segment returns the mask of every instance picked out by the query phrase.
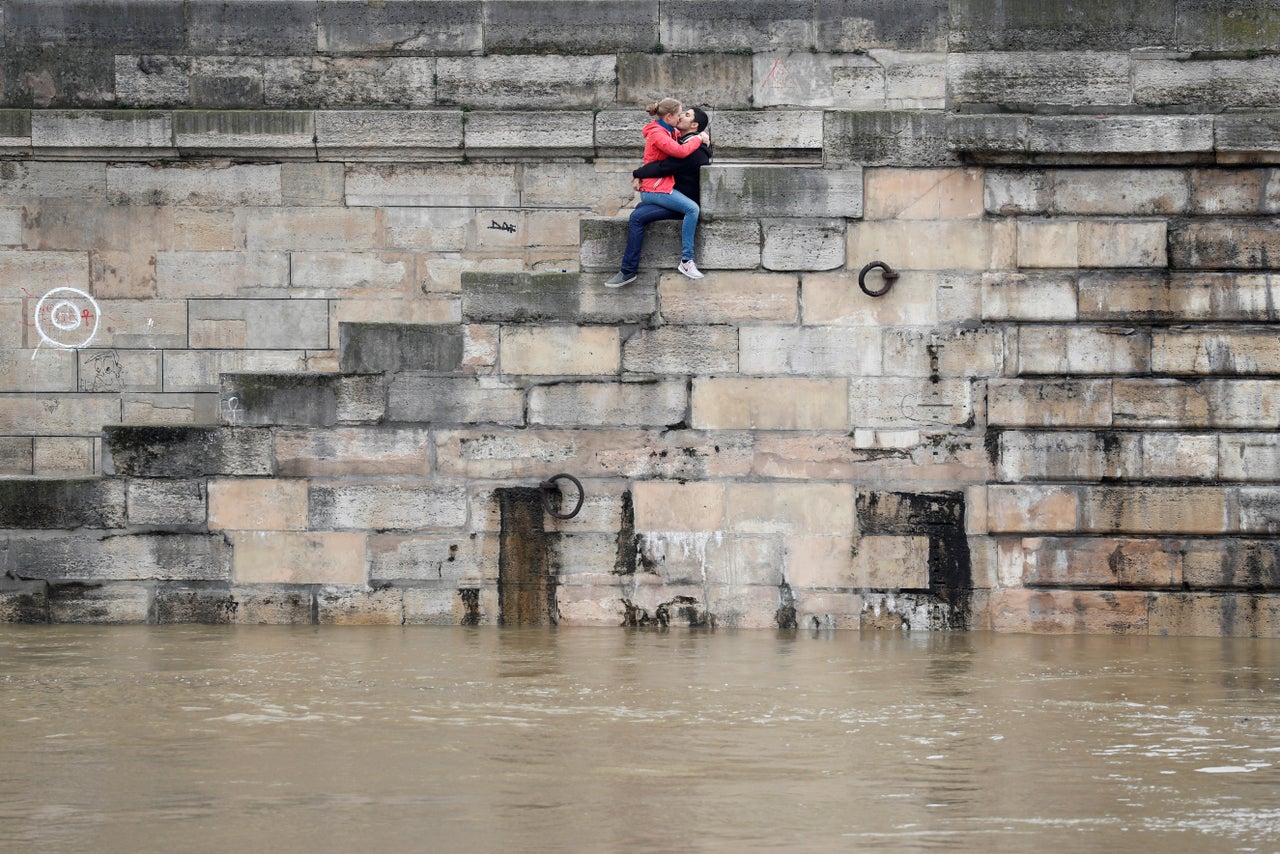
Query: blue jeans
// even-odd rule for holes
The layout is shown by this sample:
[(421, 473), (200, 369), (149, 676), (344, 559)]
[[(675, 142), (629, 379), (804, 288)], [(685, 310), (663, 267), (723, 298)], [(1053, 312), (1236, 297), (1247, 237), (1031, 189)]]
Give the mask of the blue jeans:
[(659, 205), (642, 203), (633, 210), (629, 218), (627, 243), (620, 270), (632, 276), (638, 272), (644, 239), (646, 226), (650, 223), (661, 220), (678, 218), (679, 214)]
[(694, 239), (700, 211), (698, 204), (681, 193), (674, 190), (670, 193), (641, 192), (642, 203), (656, 205), (684, 215), (681, 232), (682, 244), (682, 260), (692, 260), (694, 256)]

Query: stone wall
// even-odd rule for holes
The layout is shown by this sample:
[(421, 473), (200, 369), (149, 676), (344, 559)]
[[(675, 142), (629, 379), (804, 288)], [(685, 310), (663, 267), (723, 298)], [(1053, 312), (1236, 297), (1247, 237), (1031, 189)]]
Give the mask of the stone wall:
[[(0, 547), (0, 618), (7, 621), (509, 623), (840, 627), (1232, 635), (1280, 635), (1280, 362), (1271, 256), (1280, 251), (1280, 2), (1217, 0), (951, 0), (467, 2), (3, 0), (0, 81)], [(621, 290), (602, 287), (621, 257), (644, 102), (672, 93), (710, 109), (718, 162), (704, 170), (699, 283), (678, 276), (675, 223), (652, 226), (639, 281)], [(564, 471), (584, 484), (582, 512), (561, 522), (544, 511), (539, 483)], [(859, 269), (880, 260), (902, 274), (881, 298), (858, 289)]]

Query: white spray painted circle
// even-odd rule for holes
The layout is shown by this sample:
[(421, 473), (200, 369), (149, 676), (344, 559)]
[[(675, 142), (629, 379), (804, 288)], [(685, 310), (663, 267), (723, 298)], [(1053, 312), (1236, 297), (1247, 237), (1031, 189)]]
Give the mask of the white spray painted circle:
[[(35, 325), (43, 343), (62, 349), (77, 349), (87, 346), (96, 335), (100, 318), (99, 308), (92, 296), (78, 289), (70, 287), (58, 287), (47, 292), (37, 303), (34, 314)], [(46, 318), (44, 306), (51, 298), (55, 301)], [(53, 326), (54, 330), (46, 329), (46, 320)]]

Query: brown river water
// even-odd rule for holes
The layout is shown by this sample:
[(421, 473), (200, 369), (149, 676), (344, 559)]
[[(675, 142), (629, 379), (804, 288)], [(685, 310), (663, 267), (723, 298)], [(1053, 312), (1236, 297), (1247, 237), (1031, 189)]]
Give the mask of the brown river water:
[(0, 851), (595, 851), (882, 850), (1025, 851), (1048, 845), (1067, 851), (1280, 851), (1280, 640), (1060, 637), (972, 634), (705, 632), (584, 628), (44, 627), (0, 626)]

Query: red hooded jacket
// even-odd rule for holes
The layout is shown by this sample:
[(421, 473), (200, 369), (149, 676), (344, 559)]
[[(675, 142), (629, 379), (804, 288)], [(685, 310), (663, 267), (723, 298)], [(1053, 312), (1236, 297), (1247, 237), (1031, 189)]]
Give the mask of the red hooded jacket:
[[(684, 158), (700, 148), (701, 140), (695, 137), (682, 144), (675, 139), (674, 134), (656, 119), (645, 125), (642, 131), (645, 141), (645, 146), (643, 158), (644, 164), (669, 157)], [(657, 178), (646, 178), (641, 180), (641, 192), (670, 193), (674, 187), (674, 176), (665, 176)]]

